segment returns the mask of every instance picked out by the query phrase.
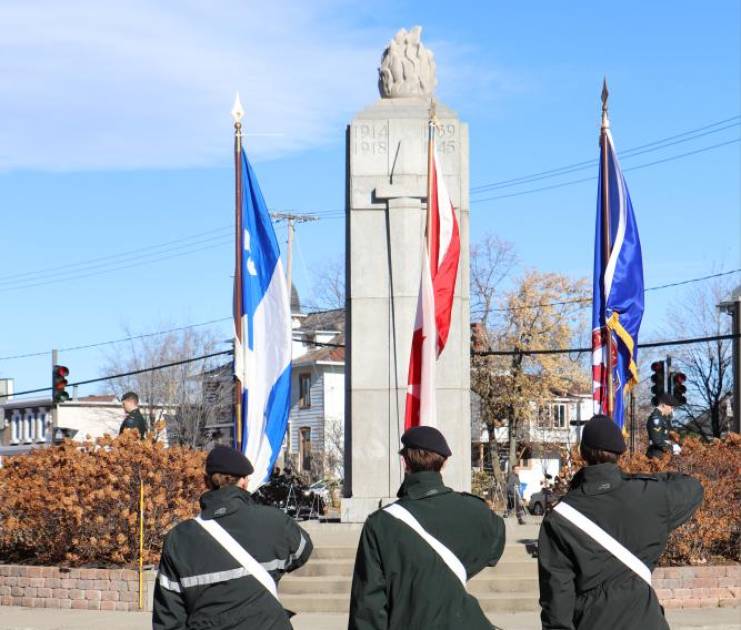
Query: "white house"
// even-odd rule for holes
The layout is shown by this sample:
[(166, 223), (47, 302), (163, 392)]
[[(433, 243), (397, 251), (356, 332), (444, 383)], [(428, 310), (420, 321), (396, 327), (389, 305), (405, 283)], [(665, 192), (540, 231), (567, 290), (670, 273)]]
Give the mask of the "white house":
[[(524, 487), (523, 492), (525, 499), (529, 499), (532, 493), (541, 489), (546, 473), (554, 477), (560, 470), (562, 449), (569, 449), (579, 442), (581, 426), (575, 423), (588, 420), (592, 415), (593, 402), (591, 393), (575, 387), (569, 392), (553, 392), (553, 397), (547, 404), (540, 407), (533, 403), (531, 416), (517, 429), (517, 440), (520, 445), (527, 445), (521, 460), (515, 464), (520, 466), (519, 478)], [(489, 433), (482, 421), (477, 395), (472, 392), (472, 454), (474, 458), (474, 465), (483, 466), (483, 450), (489, 442)], [(509, 440), (509, 429), (506, 425), (495, 428), (494, 438), (497, 444), (500, 457), (505, 457)]]
[(290, 458), (297, 470), (313, 477), (322, 476), (341, 477), (344, 422), (344, 370), (345, 360), (344, 337), (344, 310), (336, 310), (307, 314), (294, 314), (294, 335), (291, 406), (283, 460)]
[[(52, 402), (50, 398), (27, 399), (5, 398), (0, 403), (0, 454), (9, 454), (26, 451), (30, 448), (46, 445), (52, 442)], [(67, 429), (70, 436), (79, 441), (101, 437), (105, 434), (117, 435), (125, 414), (122, 409), (121, 402), (115, 395), (101, 395), (72, 399), (57, 406), (57, 427)], [(157, 407), (154, 416), (165, 418), (167, 409)], [(142, 413), (146, 416), (149, 411), (148, 405), (141, 405)]]

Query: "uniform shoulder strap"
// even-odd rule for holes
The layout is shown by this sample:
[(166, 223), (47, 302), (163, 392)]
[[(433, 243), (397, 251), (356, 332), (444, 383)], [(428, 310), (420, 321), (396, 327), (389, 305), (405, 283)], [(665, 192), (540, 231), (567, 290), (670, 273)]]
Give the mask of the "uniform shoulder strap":
[(213, 519), (203, 519), (200, 515), (193, 520), (202, 527), (242, 566), (247, 570), (248, 574), (256, 578), (259, 583), (278, 601), (278, 596), (275, 582), (266, 569), (217, 522)]
[(651, 571), (648, 566), (618, 541), (586, 516), (566, 503), (561, 501), (552, 509), (589, 536), (640, 577), (650, 586), (652, 585)]
[(467, 576), (465, 567), (454, 553), (440, 541), (427, 532), (413, 515), (406, 509), (397, 502), (384, 508), (384, 511), (395, 518), (403, 522), (417, 533), (434, 550), (453, 573), (465, 588)]

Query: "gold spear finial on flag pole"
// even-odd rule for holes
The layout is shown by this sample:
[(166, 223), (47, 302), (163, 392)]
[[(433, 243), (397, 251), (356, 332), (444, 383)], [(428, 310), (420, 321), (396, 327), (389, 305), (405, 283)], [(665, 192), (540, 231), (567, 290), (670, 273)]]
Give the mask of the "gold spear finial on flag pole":
[(602, 129), (609, 129), (608, 107), (607, 103), (608, 103), (609, 92), (607, 84), (606, 75), (603, 79), (603, 85), (601, 94), (602, 106)]

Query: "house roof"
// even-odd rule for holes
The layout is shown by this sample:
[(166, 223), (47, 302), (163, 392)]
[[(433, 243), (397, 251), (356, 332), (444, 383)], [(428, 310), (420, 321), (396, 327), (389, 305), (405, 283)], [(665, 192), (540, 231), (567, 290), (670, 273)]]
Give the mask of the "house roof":
[(105, 394), (103, 395), (90, 395), (78, 398), (77, 400), (81, 402), (117, 402), (118, 400), (117, 396), (113, 394)]
[(331, 310), (314, 312), (308, 314), (302, 319), (300, 328), (296, 330), (300, 332), (333, 331), (344, 332), (345, 328), (345, 309), (333, 309)]
[(333, 362), (344, 363), (345, 359), (345, 337), (344, 332), (334, 336), (329, 343), (334, 345), (321, 346), (317, 346), (302, 356), (294, 360), (293, 364), (297, 366), (306, 365), (323, 362)]

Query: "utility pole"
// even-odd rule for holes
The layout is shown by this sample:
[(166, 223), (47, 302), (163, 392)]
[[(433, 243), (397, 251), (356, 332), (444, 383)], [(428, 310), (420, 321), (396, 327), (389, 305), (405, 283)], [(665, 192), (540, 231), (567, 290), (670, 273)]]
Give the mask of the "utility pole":
[[(51, 429), (50, 433), (53, 440), (54, 432), (58, 425), (58, 415), (57, 404), (55, 401), (55, 392), (52, 387), (51, 396)], [(52, 374), (52, 384), (54, 381), (53, 377), (55, 368), (58, 364), (58, 350), (53, 348), (51, 352)]]
[(312, 222), (320, 220), (318, 216), (307, 214), (296, 214), (288, 212), (272, 212), (271, 216), (276, 223), (284, 221), (287, 222), (288, 232), (286, 258), (286, 270), (287, 288), (289, 295), (289, 305), (292, 298), (292, 274), (293, 244), (295, 233), (295, 224)]
[(672, 376), (671, 365), (672, 361), (670, 355), (667, 355), (666, 360), (666, 383), (665, 390), (668, 395), (671, 396), (673, 395), (672, 388)]
[(733, 386), (733, 395), (732, 400), (733, 418), (730, 430), (734, 432), (741, 433), (741, 285), (733, 291), (730, 297), (717, 306), (721, 311), (731, 316), (732, 320), (731, 332), (735, 336), (732, 340)]

